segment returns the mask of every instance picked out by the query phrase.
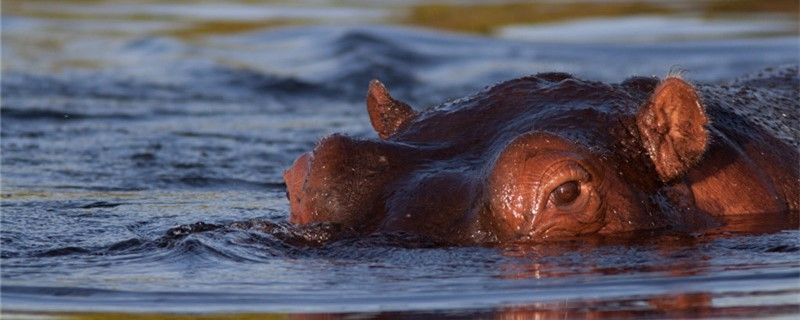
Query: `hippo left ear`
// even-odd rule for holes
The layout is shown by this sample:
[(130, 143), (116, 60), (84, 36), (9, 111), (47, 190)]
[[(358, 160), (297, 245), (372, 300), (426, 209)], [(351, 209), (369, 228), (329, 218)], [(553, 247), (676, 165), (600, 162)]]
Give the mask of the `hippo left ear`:
[(367, 99), (367, 107), (371, 123), (381, 139), (386, 139), (393, 134), (405, 123), (416, 116), (415, 111), (407, 104), (391, 97), (385, 86), (379, 80), (373, 80), (370, 82)]
[(707, 127), (709, 121), (704, 109), (701, 105), (697, 92), (693, 86), (676, 77), (669, 77), (657, 86), (647, 104), (640, 109), (636, 117), (636, 121), (644, 145), (662, 181), (666, 182), (682, 176), (686, 171), (697, 163), (705, 152), (709, 138)]

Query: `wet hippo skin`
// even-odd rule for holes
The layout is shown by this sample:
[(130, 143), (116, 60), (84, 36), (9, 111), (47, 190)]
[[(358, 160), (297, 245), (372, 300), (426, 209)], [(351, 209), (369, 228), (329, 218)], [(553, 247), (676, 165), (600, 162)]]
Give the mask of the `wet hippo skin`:
[(564, 73), (543, 73), (504, 82), (470, 96), (420, 111), (392, 97), (379, 81), (370, 82), (366, 103), (369, 119), (381, 140), (359, 140), (338, 134), (323, 138), (313, 150), (300, 156), (284, 174), (291, 208), (291, 222), (302, 225), (324, 222), (340, 223), (362, 234), (377, 232), (404, 232), (459, 243), (478, 243), (551, 240), (595, 234), (608, 235), (660, 229), (694, 230), (724, 225), (729, 219), (746, 215), (784, 214), (787, 227), (796, 227), (800, 193), (798, 189), (798, 85), (797, 66), (766, 71), (722, 84), (695, 84), (674, 75), (663, 78), (633, 77), (617, 84), (586, 81)]

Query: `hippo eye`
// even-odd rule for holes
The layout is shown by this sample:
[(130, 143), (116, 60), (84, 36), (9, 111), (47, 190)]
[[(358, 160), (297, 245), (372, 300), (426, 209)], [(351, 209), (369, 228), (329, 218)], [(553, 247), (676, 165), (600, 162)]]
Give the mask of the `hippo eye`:
[(560, 206), (567, 205), (571, 203), (577, 199), (580, 194), (580, 184), (576, 181), (569, 181), (560, 185), (554, 190), (552, 192), (553, 199), (556, 205)]

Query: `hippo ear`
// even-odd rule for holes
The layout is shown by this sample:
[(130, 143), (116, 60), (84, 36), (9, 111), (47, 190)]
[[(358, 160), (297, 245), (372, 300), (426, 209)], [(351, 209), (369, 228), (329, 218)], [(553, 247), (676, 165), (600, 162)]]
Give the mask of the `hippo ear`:
[(405, 123), (416, 116), (414, 110), (407, 104), (391, 97), (385, 86), (379, 80), (372, 80), (369, 85), (367, 100), (367, 107), (371, 123), (373, 127), (381, 139), (386, 139), (393, 134)]
[(682, 176), (690, 168), (698, 162), (705, 152), (709, 138), (707, 127), (709, 121), (704, 109), (701, 105), (697, 92), (693, 86), (676, 77), (669, 77), (658, 85), (647, 103), (639, 111), (636, 117), (637, 126), (642, 138), (643, 143), (662, 181), (666, 182)]

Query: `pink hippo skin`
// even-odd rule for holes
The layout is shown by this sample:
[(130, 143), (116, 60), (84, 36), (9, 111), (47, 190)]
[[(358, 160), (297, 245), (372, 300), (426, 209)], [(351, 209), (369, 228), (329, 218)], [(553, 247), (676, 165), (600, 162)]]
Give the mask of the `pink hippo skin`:
[(377, 80), (370, 82), (366, 104), (370, 119), (381, 140), (357, 140), (336, 133), (321, 140), (312, 152), (304, 153), (285, 174), (293, 224), (304, 225), (322, 222), (339, 223), (362, 234), (378, 232), (404, 232), (456, 243), (486, 243), (559, 239), (596, 234), (609, 235), (660, 229), (695, 229), (724, 225), (737, 217), (781, 214), (786, 227), (796, 227), (798, 204), (798, 79), (796, 66), (736, 80), (723, 85), (694, 85), (674, 75), (663, 79), (634, 77), (616, 85), (584, 80), (562, 73), (544, 73), (504, 82), (468, 97), (417, 112), (407, 104), (392, 98), (386, 88)]

